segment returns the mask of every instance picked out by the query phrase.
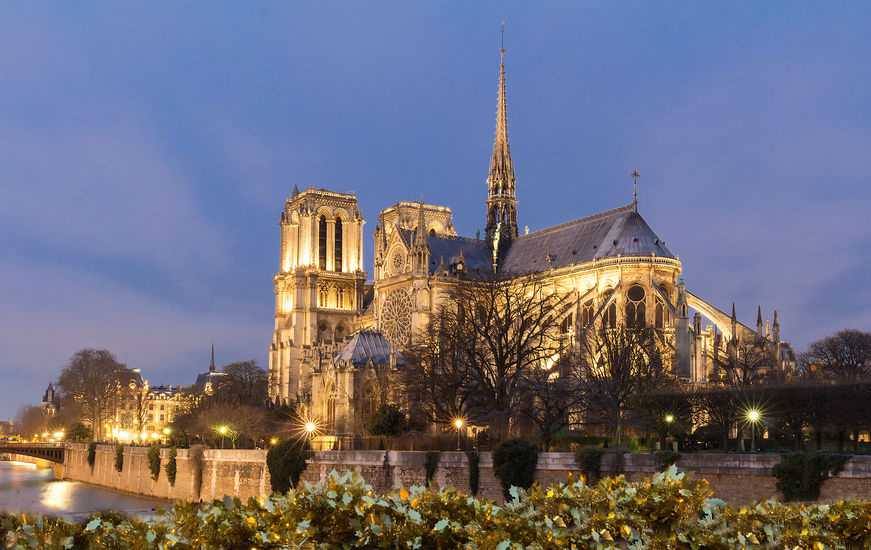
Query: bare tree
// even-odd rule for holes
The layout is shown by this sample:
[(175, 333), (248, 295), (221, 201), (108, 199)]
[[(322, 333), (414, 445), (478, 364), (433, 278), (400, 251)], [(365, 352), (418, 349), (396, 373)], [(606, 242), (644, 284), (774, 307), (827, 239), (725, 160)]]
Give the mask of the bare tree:
[(560, 358), (549, 369), (545, 364), (541, 368), (529, 369), (524, 380), (524, 392), (527, 397), (521, 402), (520, 413), (533, 424), (539, 433), (544, 451), (549, 450), (550, 442), (555, 434), (561, 430), (573, 426), (584, 408), (585, 400), (577, 369), (578, 361), (575, 356), (576, 352), (569, 347), (560, 354)]
[(210, 403), (198, 410), (190, 428), (193, 432), (204, 440), (211, 440), (216, 443), (223, 440), (229, 440), (235, 449), (240, 439), (247, 440), (255, 444), (261, 439), (268, 436), (273, 427), (266, 410), (243, 404), (217, 401)]
[(23, 405), (18, 411), (14, 420), (14, 428), (20, 436), (29, 439), (35, 435), (43, 432), (46, 425), (46, 418), (42, 407), (31, 405)]
[(221, 369), (226, 376), (220, 381), (214, 395), (219, 399), (260, 407), (264, 406), (268, 398), (268, 386), (269, 378), (267, 372), (257, 364), (256, 360), (248, 360), (228, 364)]
[(715, 367), (709, 381), (731, 388), (742, 389), (774, 380), (773, 357), (771, 353), (761, 342), (751, 341), (739, 342), (731, 352), (724, 355), (716, 354), (713, 361)]
[[(571, 306), (572, 294), (558, 294), (538, 276), (527, 276), (504, 281), (496, 278), (463, 281), (455, 288), (452, 306), (440, 308), (432, 317), (420, 345), (410, 356), (408, 383), (412, 394), (418, 396), (434, 420), (444, 420), (448, 414), (463, 414), (472, 422), (489, 425), (498, 433), (507, 433), (513, 421), (518, 419), (524, 398), (525, 379), (529, 372), (554, 360), (560, 348), (558, 316)], [(440, 378), (448, 385), (440, 390), (437, 384)]]
[(837, 379), (854, 381), (865, 377), (871, 372), (871, 332), (866, 332), (854, 329), (844, 329), (834, 334), (815, 341), (810, 344), (808, 349), (800, 358), (806, 370), (811, 370), (810, 366), (816, 366), (825, 373)]
[(96, 440), (101, 440), (104, 431), (103, 426), (117, 406), (121, 392), (121, 387), (118, 381), (117, 374), (123, 367), (108, 350), (83, 349), (74, 354), (60, 373), (58, 384), (64, 394), (71, 398), (78, 408), (84, 421), (90, 423)]
[(580, 344), (581, 348), (577, 356), (579, 362), (578, 366), (588, 407), (593, 414), (598, 414), (611, 429), (613, 444), (619, 444), (622, 433), (625, 416), (638, 405), (641, 395), (655, 392), (664, 387), (671, 378), (662, 352), (657, 345), (658, 339), (653, 328), (644, 326), (608, 328), (601, 323), (583, 333)]

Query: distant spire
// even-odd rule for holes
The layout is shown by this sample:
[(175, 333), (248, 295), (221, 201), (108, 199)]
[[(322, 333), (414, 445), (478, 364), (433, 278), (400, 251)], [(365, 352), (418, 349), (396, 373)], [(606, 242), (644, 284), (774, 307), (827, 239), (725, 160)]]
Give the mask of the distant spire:
[(761, 325), (762, 324), (761, 305), (758, 306), (757, 321), (757, 325)]
[(636, 168), (630, 174), (633, 178), (634, 182), (633, 199), (633, 203), (634, 209), (637, 213), (637, 180), (640, 176)]
[(211, 359), (209, 371), (213, 373), (216, 372), (215, 360), (214, 349), (214, 344), (212, 341), (211, 348)]
[(422, 244), (426, 239), (426, 228), (424, 212), (424, 205), (423, 196), (421, 195), (420, 199), (419, 208), (419, 212), (417, 230), (417, 238), (418, 244)]
[(500, 72), (498, 94), (496, 128), (493, 149), (488, 178), (488, 198), (486, 202), (486, 237), (488, 242), (492, 242), (499, 222), (503, 225), (502, 238), (508, 242), (517, 236), (517, 223), (515, 189), (516, 177), (508, 139), (507, 118), (507, 107), (504, 53), (504, 27), (503, 29), (503, 44), (500, 50)]
[(733, 300), (732, 307), (732, 311), (731, 318), (734, 322), (735, 321), (737, 320), (736, 316), (736, 312), (735, 303)]

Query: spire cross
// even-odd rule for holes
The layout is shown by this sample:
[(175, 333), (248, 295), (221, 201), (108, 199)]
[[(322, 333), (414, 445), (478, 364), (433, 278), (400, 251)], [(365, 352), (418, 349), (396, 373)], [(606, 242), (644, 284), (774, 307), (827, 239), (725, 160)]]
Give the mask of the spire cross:
[(503, 19), (502, 23), (501, 34), (501, 49), (504, 53), (504, 28), (505, 22)]
[(637, 203), (637, 180), (640, 176), (640, 175), (636, 169), (633, 169), (633, 170), (630, 175), (633, 177), (634, 183), (634, 187), (633, 194), (634, 200), (632, 201)]

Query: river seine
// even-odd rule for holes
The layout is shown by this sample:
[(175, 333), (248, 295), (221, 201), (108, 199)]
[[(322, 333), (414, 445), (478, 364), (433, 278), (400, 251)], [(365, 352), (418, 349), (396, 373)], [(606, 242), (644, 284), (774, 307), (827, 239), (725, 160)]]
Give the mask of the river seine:
[(55, 481), (52, 469), (38, 469), (34, 465), (20, 462), (0, 461), (0, 512), (37, 514), (48, 516), (60, 516), (73, 520), (81, 519), (94, 511), (111, 510), (142, 518), (152, 515), (157, 508), (169, 508), (173, 504), (169, 501), (125, 494), (75, 481)]

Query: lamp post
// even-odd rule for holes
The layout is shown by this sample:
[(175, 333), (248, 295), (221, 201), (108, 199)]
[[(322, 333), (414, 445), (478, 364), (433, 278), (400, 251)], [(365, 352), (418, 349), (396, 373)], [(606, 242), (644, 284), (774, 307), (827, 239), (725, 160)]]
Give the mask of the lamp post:
[(756, 454), (755, 435), (755, 426), (758, 421), (760, 416), (759, 411), (753, 409), (747, 412), (747, 417), (751, 424), (751, 452)]
[(456, 427), (457, 431), (457, 451), (461, 451), (460, 438), (460, 431), (463, 426), (464, 422), (461, 418), (457, 418), (454, 423)]
[(222, 438), (222, 443), (221, 447), (223, 450), (224, 446), (224, 439), (227, 432), (227, 426), (220, 426), (219, 429), (220, 434), (221, 432)]
[(664, 419), (666, 423), (666, 442), (670, 436), (670, 427), (672, 423), (674, 420), (674, 416), (670, 414), (667, 414)]

